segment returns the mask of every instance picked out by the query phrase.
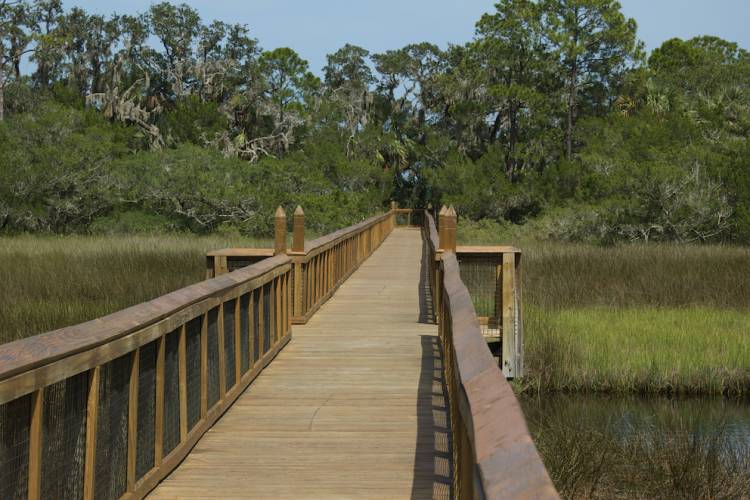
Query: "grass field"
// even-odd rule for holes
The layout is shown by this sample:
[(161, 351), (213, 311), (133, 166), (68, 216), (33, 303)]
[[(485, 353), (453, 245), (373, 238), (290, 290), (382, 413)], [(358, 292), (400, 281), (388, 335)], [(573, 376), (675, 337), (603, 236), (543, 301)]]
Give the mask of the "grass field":
[(534, 306), (527, 308), (525, 316), (526, 338), (526, 365), (530, 376), (522, 383), (527, 390), (557, 390), (581, 392), (698, 394), (748, 394), (750, 390), (750, 315), (743, 311), (703, 308), (664, 308), (642, 307), (611, 308), (595, 307), (548, 310)]
[[(523, 250), (526, 366), (528, 375), (518, 388), (527, 391), (557, 390), (607, 392), (733, 394), (750, 392), (750, 249), (716, 246), (628, 245), (606, 248), (583, 245), (529, 242), (519, 245)], [(254, 241), (237, 237), (200, 237), (185, 235), (156, 236), (58, 237), (26, 236), (0, 239), (0, 343), (88, 320), (158, 296), (203, 279), (205, 251), (228, 246), (270, 247), (270, 241)], [(462, 244), (497, 244), (504, 243), (459, 233)]]
[(67, 236), (63, 237), (43, 236), (22, 236), (10, 238), (0, 238), (0, 343), (6, 342), (89, 320), (156, 297), (205, 278), (205, 251), (229, 246), (270, 247), (271, 241), (256, 241), (238, 237), (201, 237), (185, 235), (165, 235), (161, 236)]
[[(612, 247), (528, 241), (515, 244), (523, 250), (523, 269), (526, 379), (516, 386), (523, 391), (565, 390), (572, 391), (632, 393), (750, 394), (750, 249), (730, 246), (624, 245)], [(507, 242), (476, 231), (462, 231), (459, 223), (459, 244), (502, 244)]]

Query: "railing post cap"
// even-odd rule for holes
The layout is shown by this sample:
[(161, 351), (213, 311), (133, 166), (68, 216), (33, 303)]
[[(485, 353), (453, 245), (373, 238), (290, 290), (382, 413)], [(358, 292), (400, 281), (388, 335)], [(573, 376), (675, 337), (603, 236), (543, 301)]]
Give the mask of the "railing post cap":
[(295, 210), (293, 215), (297, 217), (304, 216), (304, 212), (301, 206), (302, 205), (298, 205)]
[(442, 216), (447, 215), (447, 211), (448, 211), (447, 207), (444, 205), (442, 205), (441, 210), (440, 208), (439, 215)]
[(277, 218), (286, 218), (286, 213), (282, 206), (281, 205), (276, 209), (275, 216)]
[(457, 215), (456, 211), (453, 205), (450, 205), (446, 212), (446, 215), (452, 217), (456, 217)]

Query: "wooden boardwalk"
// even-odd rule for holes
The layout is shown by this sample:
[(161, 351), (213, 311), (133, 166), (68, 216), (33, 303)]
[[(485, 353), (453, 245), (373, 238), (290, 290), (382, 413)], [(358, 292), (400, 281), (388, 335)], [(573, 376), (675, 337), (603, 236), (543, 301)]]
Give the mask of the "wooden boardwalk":
[(198, 443), (184, 462), (153, 491), (150, 498), (443, 498), (449, 497), (450, 448), (446, 405), (436, 325), (425, 322), (427, 301), (422, 300), (428, 274), (420, 262), (425, 256), (419, 230), (395, 229), (380, 248), (350, 277), (307, 325), (294, 327), (292, 341), (205, 436)]

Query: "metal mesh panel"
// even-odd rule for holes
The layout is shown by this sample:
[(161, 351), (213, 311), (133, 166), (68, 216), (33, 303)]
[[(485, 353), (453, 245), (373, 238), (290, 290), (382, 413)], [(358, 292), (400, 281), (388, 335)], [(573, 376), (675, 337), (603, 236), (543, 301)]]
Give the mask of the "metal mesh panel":
[(208, 388), (207, 395), (208, 407), (210, 408), (220, 399), (219, 374), (219, 357), (218, 334), (218, 308), (213, 308), (208, 313), (208, 335), (207, 339), (208, 355), (207, 359), (208, 377)]
[(224, 337), (225, 380), (227, 390), (235, 385), (236, 373), (236, 360), (235, 356), (236, 352), (235, 339), (235, 315), (236, 299), (232, 299), (224, 303), (223, 311), (224, 315), (223, 321), (224, 329), (223, 333)]
[(260, 337), (261, 333), (259, 328), (260, 324), (260, 315), (259, 304), (261, 289), (257, 289), (252, 292), (253, 294), (254, 305), (253, 310), (253, 341), (253, 350), (254, 362), (257, 362), (260, 358)]
[(263, 334), (264, 342), (263, 341), (264, 347), (263, 354), (268, 352), (270, 348), (271, 332), (270, 324), (271, 312), (271, 287), (269, 283), (263, 287), (263, 300), (264, 306), (263, 310), (264, 326)]
[(316, 300), (316, 296), (318, 288), (318, 272), (317, 274), (318, 266), (318, 257), (316, 257), (311, 260), (310, 264), (309, 287), (310, 288), (309, 293), (309, 307), (311, 310), (314, 306)]
[(306, 309), (306, 301), (305, 301), (307, 286), (306, 270), (307, 266), (303, 265), (301, 269), (300, 276), (300, 287), (301, 307), (302, 311), (300, 311), (300, 316), (304, 316)]
[(188, 431), (192, 430), (200, 418), (200, 388), (201, 384), (200, 371), (200, 339), (202, 323), (202, 317), (198, 317), (188, 322), (186, 329), (186, 369), (187, 401)]
[(178, 329), (166, 335), (165, 344), (164, 389), (164, 403), (163, 444), (162, 453), (165, 457), (179, 444), (180, 438), (180, 415), (179, 392), (179, 342), (180, 330)]
[(28, 490), (28, 473), (29, 431), (31, 411), (31, 395), (27, 395), (13, 401), (0, 405), (0, 498), (9, 500), (26, 498)]
[(261, 261), (269, 257), (265, 256), (245, 256), (241, 257), (227, 257), (227, 267), (230, 272), (234, 271)]
[(408, 220), (409, 218), (408, 213), (401, 212), (397, 212), (399, 213), (396, 213), (396, 225), (399, 226), (404, 226), (408, 224)]
[(482, 321), (481, 328), (483, 335), (496, 337), (500, 335), (499, 326), (499, 318), (501, 311), (498, 305), (500, 301), (497, 278), (497, 267), (502, 265), (502, 254), (461, 254), (457, 256), (461, 278), (468, 290), (478, 317), (487, 319)]
[(424, 223), (424, 211), (422, 210), (414, 210), (412, 211), (411, 220), (411, 225), (414, 226), (422, 226)]
[(119, 498), (126, 491), (128, 417), (129, 411), (129, 386), (132, 358), (131, 354), (127, 354), (102, 366), (99, 390), (99, 414), (97, 426), (96, 460), (95, 471), (95, 497), (105, 499)]
[(154, 467), (155, 433), (156, 384), (157, 340), (140, 348), (137, 416), (136, 479), (139, 479)]
[(42, 427), (42, 462), (41, 497), (51, 499), (76, 499), (82, 497), (86, 431), (86, 412), (88, 392), (88, 372), (84, 372), (49, 386), (45, 389)]
[(249, 308), (250, 294), (248, 293), (240, 297), (240, 345), (241, 373), (243, 374), (247, 372), (249, 368), (249, 315)]

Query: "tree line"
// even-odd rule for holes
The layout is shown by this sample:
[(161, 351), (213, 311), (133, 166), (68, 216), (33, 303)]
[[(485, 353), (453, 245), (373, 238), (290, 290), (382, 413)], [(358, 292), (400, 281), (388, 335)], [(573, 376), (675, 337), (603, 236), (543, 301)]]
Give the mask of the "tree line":
[(360, 219), (394, 199), (406, 206), (452, 203), (464, 217), (521, 229), (536, 237), (607, 242), (625, 240), (750, 241), (750, 94), (750, 56), (736, 44), (712, 36), (667, 41), (647, 57), (635, 26), (614, 0), (502, 0), (477, 22), (473, 41), (441, 48), (427, 41), (376, 54), (350, 43), (330, 54), (318, 77), (292, 48), (263, 49), (247, 25), (205, 21), (188, 5), (162, 2), (137, 15), (92, 15), (79, 8), (64, 10), (60, 0), (1, 0), (0, 11), (0, 231), (79, 231), (157, 229), (269, 231), (268, 216), (275, 205), (304, 202), (317, 217), (320, 231)]

